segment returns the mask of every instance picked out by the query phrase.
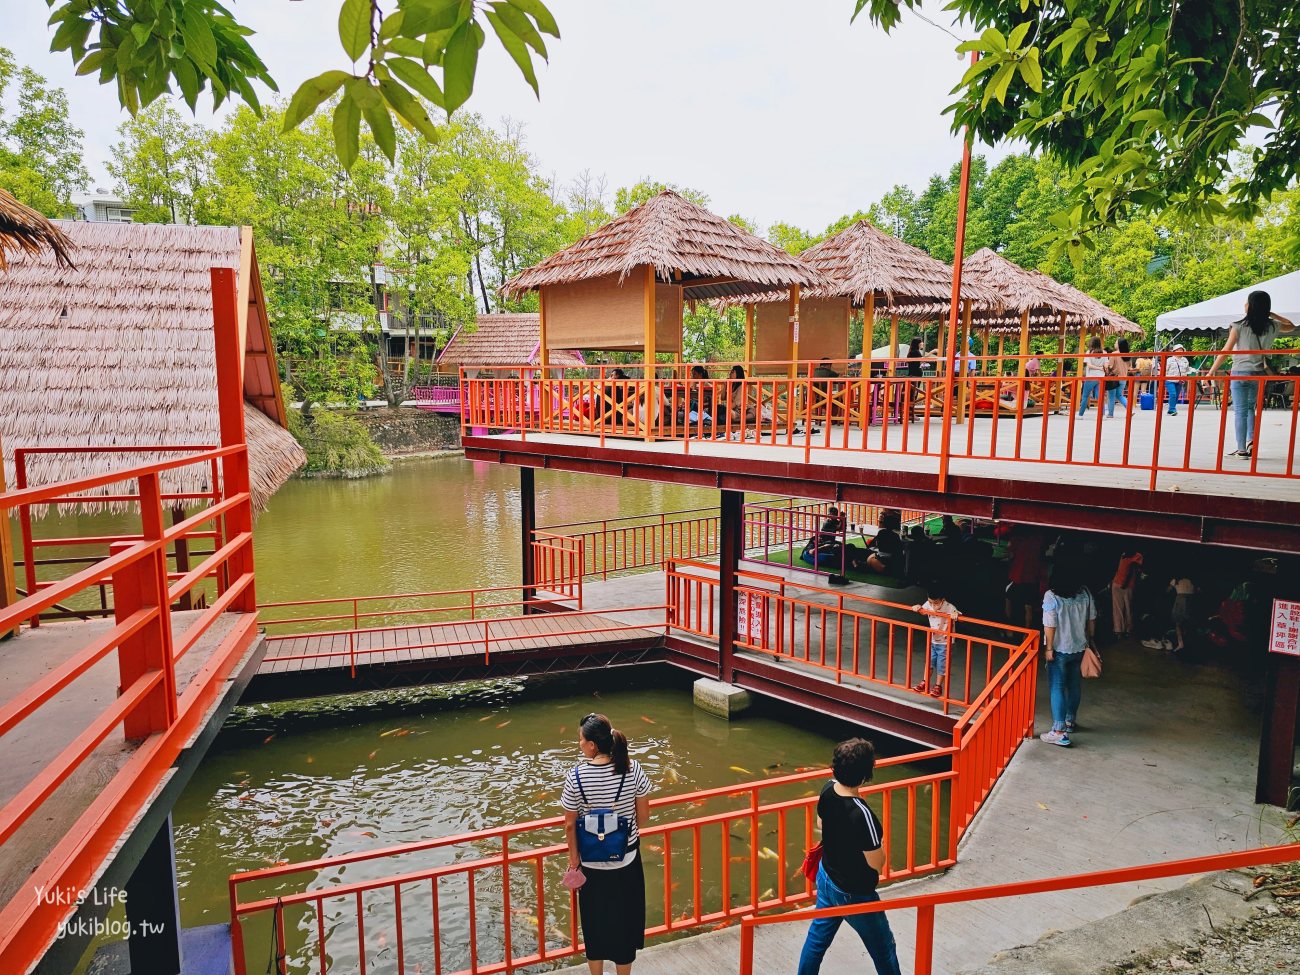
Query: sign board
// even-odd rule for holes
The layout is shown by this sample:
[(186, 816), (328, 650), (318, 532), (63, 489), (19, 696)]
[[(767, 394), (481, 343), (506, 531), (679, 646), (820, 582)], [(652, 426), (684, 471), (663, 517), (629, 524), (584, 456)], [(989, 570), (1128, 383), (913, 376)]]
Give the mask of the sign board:
[(740, 642), (761, 645), (764, 637), (763, 616), (763, 596), (759, 593), (748, 593), (743, 591), (737, 594), (737, 638)]
[(792, 336), (793, 342), (797, 345), (800, 340), (800, 322), (797, 317), (792, 320), (793, 330)]
[(1300, 601), (1275, 599), (1273, 605), (1269, 645), (1269, 652), (1300, 657)]

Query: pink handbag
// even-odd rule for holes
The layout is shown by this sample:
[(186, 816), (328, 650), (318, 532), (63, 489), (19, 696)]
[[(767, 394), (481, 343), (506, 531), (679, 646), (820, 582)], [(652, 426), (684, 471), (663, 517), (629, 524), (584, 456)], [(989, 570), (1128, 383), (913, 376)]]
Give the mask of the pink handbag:
[(565, 872), (562, 879), (562, 883), (564, 887), (570, 890), (576, 890), (582, 887), (585, 883), (586, 879), (585, 875), (580, 868), (568, 867)]

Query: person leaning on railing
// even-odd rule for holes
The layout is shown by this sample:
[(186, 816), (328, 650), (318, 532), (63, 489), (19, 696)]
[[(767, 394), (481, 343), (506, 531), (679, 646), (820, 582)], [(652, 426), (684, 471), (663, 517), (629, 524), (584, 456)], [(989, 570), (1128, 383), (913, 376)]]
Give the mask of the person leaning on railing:
[(1231, 382), (1230, 389), (1234, 414), (1237, 448), (1230, 456), (1250, 457), (1254, 450), (1253, 432), (1255, 412), (1261, 385), (1259, 379), (1270, 372), (1266, 351), (1271, 349), (1278, 333), (1290, 333), (1296, 328), (1293, 322), (1272, 312), (1270, 294), (1264, 291), (1251, 291), (1248, 296), (1244, 317), (1231, 326), (1226, 344), (1206, 373), (1212, 377), (1229, 354), (1232, 359), (1231, 374), (1234, 378)]
[[(870, 741), (854, 737), (835, 746), (832, 759), (833, 779), (823, 787), (816, 807), (821, 839), (821, 857), (816, 876), (816, 909), (878, 902), (877, 884), (887, 861), (884, 828), (879, 818), (860, 796), (860, 790), (871, 779), (875, 760), (874, 749)], [(883, 910), (840, 917), (815, 919), (810, 927), (799, 958), (798, 975), (815, 975), (843, 920), (857, 932), (873, 961), (877, 975), (901, 975), (894, 936)]]

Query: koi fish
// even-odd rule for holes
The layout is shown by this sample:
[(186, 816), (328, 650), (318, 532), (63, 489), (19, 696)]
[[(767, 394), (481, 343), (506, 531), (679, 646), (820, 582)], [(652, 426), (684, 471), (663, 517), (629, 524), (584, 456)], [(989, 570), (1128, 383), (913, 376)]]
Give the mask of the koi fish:
[(665, 776), (671, 784), (678, 784), (680, 781), (680, 776), (676, 770), (670, 767), (665, 770)]
[(410, 733), (409, 729), (400, 728), (387, 731), (380, 734), (380, 738), (393, 737), (400, 737), (411, 734)]
[(322, 818), (324, 819), (319, 820), (320, 825), (325, 828), (332, 826), (335, 820), (333, 819), (326, 819)]
[(542, 801), (548, 798), (552, 795), (552, 791), (543, 791), (536, 794), (535, 799), (538, 801)]
[(388, 940), (386, 933), (380, 932), (377, 938), (377, 943), (380, 948), (384, 948), (387, 944)]
[(267, 863), (273, 866), (278, 867), (287, 866), (290, 861), (283, 859), (275, 860), (267, 857)]
[(485, 721), (491, 721), (497, 715), (491, 714), (486, 714), (479, 718), (479, 722), (481, 723)]
[(732, 765), (734, 766), (730, 766), (730, 770), (739, 774), (752, 775), (753, 773), (746, 769), (736, 765)]
[(497, 730), (505, 727), (511, 723), (511, 719), (498, 723), (496, 726)]
[(306, 764), (314, 764), (314, 757), (309, 754), (306, 758)]
[(795, 768), (795, 773), (803, 773), (819, 771), (821, 767), (817, 766), (800, 766)]
[(377, 838), (377, 834), (371, 830), (360, 831), (360, 836), (370, 838)]
[(749, 861), (749, 857), (745, 856), (734, 856), (730, 858), (730, 862), (735, 863), (745, 863)]
[(248, 785), (250, 781), (250, 778), (245, 778), (236, 784), (240, 787), (243, 787)]
[(551, 937), (560, 942), (563, 943), (567, 941), (569, 937), (568, 933), (564, 932), (557, 928), (552, 928), (548, 933)]
[(266, 745), (270, 743), (277, 736), (273, 733), (264, 738), (263, 744)]
[(773, 888), (769, 888), (760, 893), (760, 900), (766, 900), (770, 899), (775, 896), (775, 892)]
[(371, 752), (370, 752), (368, 756), (368, 760), (374, 760), (377, 755), (377, 749)]
[(663, 846), (653, 844), (649, 843), (644, 844), (647, 848), (653, 852), (658, 853), (662, 853), (664, 848)]
[(708, 930), (712, 931), (716, 931), (721, 929), (730, 925), (731, 921), (723, 921), (711, 926)]
[(658, 724), (654, 720), (649, 717), (645, 715), (641, 715), (640, 718), (645, 723), (653, 725)]
[(786, 766), (786, 762), (778, 762), (764, 767), (764, 770), (770, 772), (782, 768)]
[(779, 855), (769, 847), (764, 846), (759, 850), (759, 859), (772, 860), (779, 859)]

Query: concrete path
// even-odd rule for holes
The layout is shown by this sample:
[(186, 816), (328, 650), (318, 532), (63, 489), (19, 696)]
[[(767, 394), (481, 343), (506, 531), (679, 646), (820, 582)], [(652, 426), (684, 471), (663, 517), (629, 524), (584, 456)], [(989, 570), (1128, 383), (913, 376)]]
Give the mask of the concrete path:
[[(1244, 678), (1222, 665), (1193, 665), (1127, 642), (1107, 651), (1105, 679), (1086, 682), (1075, 747), (1065, 749), (1033, 740), (1025, 742), (964, 840), (957, 865), (945, 875), (893, 887), (894, 896), (1047, 877), (1248, 848), (1281, 840), (1279, 811), (1253, 804), (1260, 707), (1258, 678)], [(940, 908), (937, 916), (934, 972), (955, 973), (983, 966), (995, 952), (1030, 943), (1052, 930), (1064, 930), (1116, 913), (1141, 894), (1178, 887), (1183, 879)], [(636, 975), (679, 975), (684, 972), (734, 973), (739, 963), (738, 933), (735, 928), (651, 947), (637, 960)], [(756, 948), (756, 973), (794, 973), (806, 928), (801, 922), (761, 929)], [(824, 972), (868, 972), (871, 963), (851, 930), (843, 928), (825, 960)], [(904, 973), (912, 971), (914, 914), (891, 914)], [(1050, 721), (1045, 677), (1040, 676), (1039, 727)]]

